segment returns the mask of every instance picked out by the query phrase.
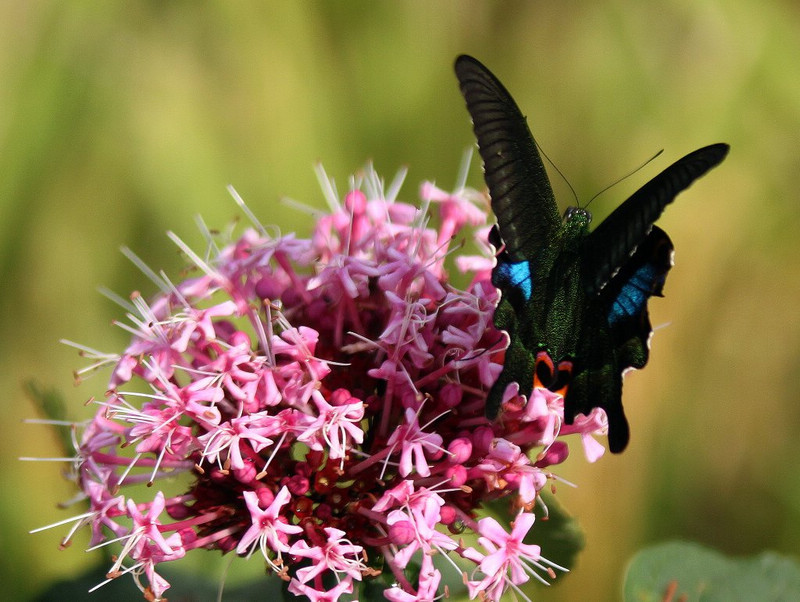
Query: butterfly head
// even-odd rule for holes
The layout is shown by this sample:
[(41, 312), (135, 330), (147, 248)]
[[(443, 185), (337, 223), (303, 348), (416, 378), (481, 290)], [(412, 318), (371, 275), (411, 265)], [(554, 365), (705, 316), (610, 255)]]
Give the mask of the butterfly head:
[(586, 209), (580, 207), (572, 206), (566, 209), (563, 216), (563, 220), (565, 224), (577, 226), (579, 228), (588, 228), (592, 219), (591, 213)]

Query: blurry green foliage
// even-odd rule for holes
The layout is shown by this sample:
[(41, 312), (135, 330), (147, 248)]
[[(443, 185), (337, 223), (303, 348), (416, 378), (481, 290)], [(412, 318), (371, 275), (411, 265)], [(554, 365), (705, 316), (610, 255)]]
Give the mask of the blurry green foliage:
[(624, 601), (629, 602), (669, 602), (680, 600), (686, 602), (724, 602), (757, 600), (761, 602), (780, 602), (800, 599), (800, 565), (796, 560), (770, 552), (747, 558), (730, 558), (700, 545), (684, 542), (669, 542), (644, 549), (635, 556), (627, 570), (624, 589)]

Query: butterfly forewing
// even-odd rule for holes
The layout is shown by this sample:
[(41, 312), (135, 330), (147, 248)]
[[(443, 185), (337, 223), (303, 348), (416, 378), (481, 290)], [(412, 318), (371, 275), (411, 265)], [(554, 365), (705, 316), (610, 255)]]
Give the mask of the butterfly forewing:
[(728, 144), (715, 144), (694, 151), (671, 165), (643, 186), (616, 209), (586, 238), (584, 255), (588, 262), (586, 268), (588, 292), (595, 292), (602, 288), (613, 274), (633, 253), (646, 236), (667, 205), (671, 203), (679, 193), (689, 187), (693, 182), (722, 161), (728, 152)]
[(527, 259), (548, 242), (561, 226), (561, 220), (548, 178), (526, 120), (505, 88), (486, 67), (472, 57), (462, 55), (456, 60), (455, 71), (473, 123), (473, 127), (484, 164), (484, 176), (490, 193), (493, 212), (497, 216), (500, 233), (510, 258), (514, 261)]

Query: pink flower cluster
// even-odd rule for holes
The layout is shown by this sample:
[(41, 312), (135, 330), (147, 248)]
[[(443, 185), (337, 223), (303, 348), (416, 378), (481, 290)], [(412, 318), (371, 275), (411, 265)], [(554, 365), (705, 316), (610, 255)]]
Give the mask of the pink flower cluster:
[[(91, 525), (93, 546), (121, 544), (109, 578), (130, 572), (148, 599), (160, 600), (170, 584), (155, 571), (160, 563), (177, 560), (196, 547), (261, 557), (292, 593), (316, 600), (349, 599), (361, 581), (383, 579), (385, 598), (394, 601), (431, 600), (443, 594), (441, 569), (461, 573), (471, 596), (491, 601), (542, 572), (554, 577), (553, 565), (541, 557), (539, 546), (522, 543), (534, 520), (532, 509), (551, 475), (549, 467), (565, 460), (569, 449), (562, 436), (579, 432), (590, 460), (603, 452), (591, 435), (604, 431), (602, 410), (564, 426), (562, 398), (546, 390), (535, 390), (530, 400), (520, 399), (510, 386), (500, 419), (490, 423), (484, 416), (485, 396), (501, 368), (506, 336), (491, 325), (498, 293), (489, 282), (492, 256), (459, 259), (474, 271), (474, 282), (464, 291), (449, 284), (444, 264), (455, 236), (465, 227), (485, 222), (484, 197), (463, 187), (451, 194), (425, 183), (420, 192), (426, 211), (395, 200), (370, 167), (340, 202), (328, 184), (332, 212), (318, 217), (310, 239), (270, 235), (258, 224), (229, 243), (210, 238), (203, 257), (176, 239), (199, 273), (177, 284), (147, 270), (162, 290), (150, 303), (133, 294), (128, 314), (132, 343), (114, 362), (106, 398), (76, 444), (76, 478), (91, 507), (75, 526)], [(477, 519), (482, 502), (510, 495), (511, 531), (491, 518)], [(429, 227), (429, 207), (438, 207), (439, 229)], [(474, 547), (460, 540), (464, 531), (479, 534)], [(135, 486), (161, 484), (155, 491)]]

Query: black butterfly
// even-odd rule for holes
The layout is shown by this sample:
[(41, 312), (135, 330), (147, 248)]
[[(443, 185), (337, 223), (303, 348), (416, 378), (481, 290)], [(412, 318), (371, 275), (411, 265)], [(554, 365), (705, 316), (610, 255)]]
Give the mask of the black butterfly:
[(507, 90), (487, 68), (472, 57), (462, 55), (456, 60), (455, 71), (472, 120), (484, 166), (484, 173), (497, 223), (489, 240), (499, 250), (491, 281), (503, 293), (494, 315), (495, 325), (511, 337), (502, 372), (488, 394), (486, 413), (490, 419), (497, 415), (506, 386), (515, 381), (523, 395), (529, 396), (534, 386), (543, 386), (565, 395), (564, 419), (570, 425), (577, 413), (588, 414), (596, 406), (604, 409), (608, 417), (609, 450), (619, 454), (629, 442), (629, 427), (621, 404), (622, 376), (627, 369), (644, 367), (647, 362), (652, 331), (646, 304), (651, 295), (661, 296), (666, 275), (672, 264), (673, 247), (668, 235), (653, 224), (675, 196), (724, 159), (730, 147), (719, 143), (696, 150), (668, 167), (625, 201), (590, 233), (591, 214), (585, 209), (570, 207), (561, 220), (546, 172), (525, 119)]

